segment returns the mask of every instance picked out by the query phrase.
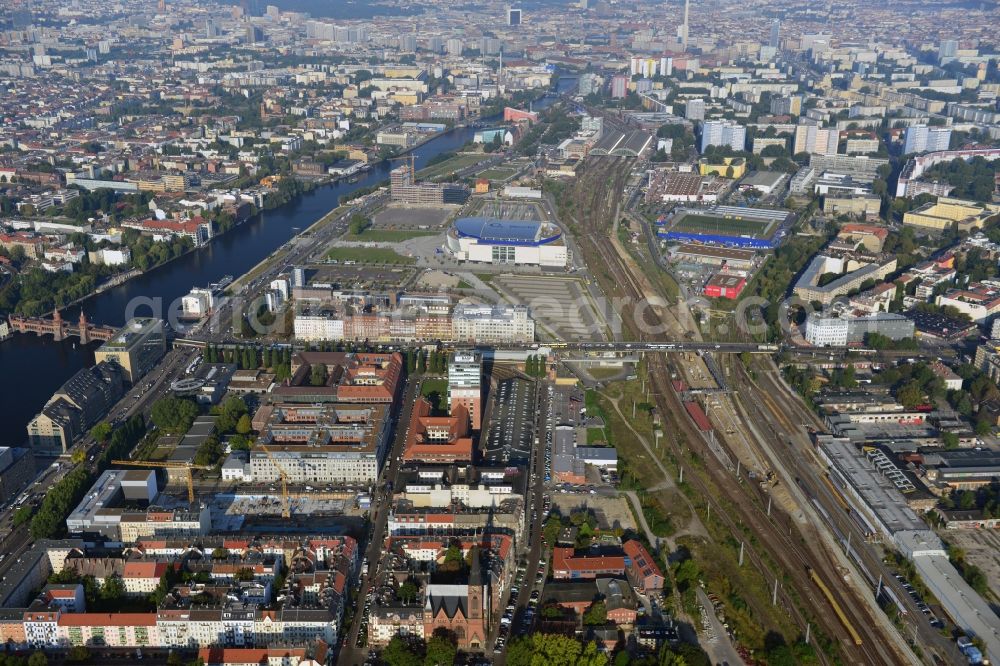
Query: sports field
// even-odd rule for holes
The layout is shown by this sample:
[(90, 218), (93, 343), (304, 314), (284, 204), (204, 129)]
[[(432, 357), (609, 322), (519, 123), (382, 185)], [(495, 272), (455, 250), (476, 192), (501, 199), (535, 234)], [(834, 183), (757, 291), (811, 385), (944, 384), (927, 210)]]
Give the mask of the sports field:
[(751, 236), (757, 238), (767, 238), (773, 234), (776, 224), (767, 221), (727, 218), (687, 213), (682, 215), (668, 226), (671, 232), (695, 234), (738, 236)]

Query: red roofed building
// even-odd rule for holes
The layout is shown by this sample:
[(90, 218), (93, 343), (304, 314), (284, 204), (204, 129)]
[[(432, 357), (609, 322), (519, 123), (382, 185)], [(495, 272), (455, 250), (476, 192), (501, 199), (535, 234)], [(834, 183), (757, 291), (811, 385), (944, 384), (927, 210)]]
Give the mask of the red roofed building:
[(504, 112), (504, 122), (513, 122), (526, 121), (530, 123), (538, 122), (538, 114), (533, 112), (524, 111), (510, 107), (505, 107)]
[(126, 561), (122, 574), (122, 579), (127, 593), (134, 595), (142, 595), (152, 593), (157, 587), (162, 576), (171, 565), (164, 561), (139, 561)]
[[(389, 354), (330, 352), (301, 352), (292, 356), (291, 369), (292, 377), (272, 392), (277, 399), (293, 402), (387, 403), (394, 402), (401, 381), (403, 365), (402, 355), (398, 353)], [(325, 366), (327, 380), (323, 386), (311, 386), (312, 367), (317, 365)]]
[(432, 404), (425, 398), (421, 397), (416, 400), (412, 409), (408, 436), (404, 447), (403, 460), (437, 463), (472, 462), (472, 439), (468, 437), (470, 424), (468, 413), (464, 405), (455, 405), (450, 416), (431, 416)]
[(842, 226), (838, 233), (838, 238), (855, 238), (861, 241), (865, 248), (873, 252), (880, 252), (889, 232), (887, 228), (879, 225), (856, 223), (849, 223)]
[(558, 547), (553, 549), (552, 560), (552, 573), (554, 578), (561, 579), (594, 578), (601, 576), (623, 575), (625, 571), (625, 557), (621, 556), (591, 555), (577, 555), (573, 547)]
[(661, 570), (646, 548), (638, 540), (629, 540), (622, 546), (628, 561), (627, 574), (630, 582), (640, 593), (645, 594), (662, 590), (664, 585), (665, 579)]
[(205, 666), (319, 666), (327, 661), (325, 657), (327, 650), (323, 643), (322, 656), (318, 651), (314, 658), (307, 657), (307, 651), (305, 647), (233, 648), (212, 647), (199, 650), (198, 656), (204, 662)]
[(58, 617), (56, 641), (45, 645), (95, 645), (99, 644), (114, 647), (131, 647), (147, 645), (156, 645), (160, 638), (157, 628), (157, 613), (63, 613)]
[(212, 227), (210, 222), (199, 216), (184, 220), (170, 220), (148, 219), (137, 221), (127, 221), (122, 223), (123, 227), (133, 228), (145, 233), (156, 235), (186, 237), (192, 241), (195, 247), (199, 247), (212, 238)]

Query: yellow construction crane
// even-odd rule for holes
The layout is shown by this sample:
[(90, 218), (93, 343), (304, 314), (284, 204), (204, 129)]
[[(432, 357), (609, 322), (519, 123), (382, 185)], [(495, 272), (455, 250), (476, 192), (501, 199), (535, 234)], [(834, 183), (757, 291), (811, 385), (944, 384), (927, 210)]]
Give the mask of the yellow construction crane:
[(197, 465), (187, 462), (175, 461), (177, 462), (165, 461), (131, 460), (112, 460), (110, 464), (135, 467), (149, 467), (171, 469), (182, 469), (186, 471), (186, 478), (188, 493), (189, 503), (193, 504), (195, 500), (194, 495), (193, 479), (192, 470), (196, 469), (203, 470), (213, 469), (209, 466)]
[(282, 517), (286, 519), (291, 518), (290, 497), (288, 490), (288, 481), (289, 475), (266, 445), (260, 443), (258, 444), (275, 466), (278, 472), (281, 484), (282, 502)]

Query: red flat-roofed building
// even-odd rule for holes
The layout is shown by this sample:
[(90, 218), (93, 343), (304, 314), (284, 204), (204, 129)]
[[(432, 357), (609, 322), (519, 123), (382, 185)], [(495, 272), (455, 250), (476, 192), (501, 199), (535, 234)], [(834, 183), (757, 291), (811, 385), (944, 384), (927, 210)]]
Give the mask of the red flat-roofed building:
[(747, 284), (746, 278), (741, 275), (722, 273), (718, 273), (709, 279), (704, 288), (704, 296), (712, 298), (720, 298), (737, 299)]

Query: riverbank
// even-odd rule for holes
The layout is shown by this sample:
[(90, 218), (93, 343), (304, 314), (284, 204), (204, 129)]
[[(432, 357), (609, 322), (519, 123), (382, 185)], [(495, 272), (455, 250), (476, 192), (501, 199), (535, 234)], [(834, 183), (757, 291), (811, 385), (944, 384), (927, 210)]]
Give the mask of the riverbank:
[[(297, 235), (308, 219), (313, 233), (345, 210), (340, 198), (369, 188), (373, 190), (388, 180), (392, 162), (378, 162), (356, 182), (321, 185), (285, 204), (253, 216), (202, 247), (192, 250), (68, 308), (63, 314), (64, 321), (78, 318), (80, 308), (85, 308), (88, 321), (96, 325), (122, 326), (129, 316), (165, 316), (170, 305), (188, 293), (192, 287), (217, 282), (225, 275), (244, 276), (269, 259), (280, 248)], [(26, 425), (57, 389), (79, 369), (93, 364), (93, 345), (85, 346), (69, 340), (57, 342), (49, 336), (14, 336), (0, 345), (0, 372), (6, 377), (31, 377), (16, 390), (4, 395), (5, 418), (0, 424), (0, 439), (10, 442), (24, 441)], [(437, 154), (458, 150), (473, 138), (475, 130), (470, 126), (446, 131), (413, 148), (415, 167), (420, 170)]]

